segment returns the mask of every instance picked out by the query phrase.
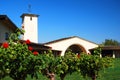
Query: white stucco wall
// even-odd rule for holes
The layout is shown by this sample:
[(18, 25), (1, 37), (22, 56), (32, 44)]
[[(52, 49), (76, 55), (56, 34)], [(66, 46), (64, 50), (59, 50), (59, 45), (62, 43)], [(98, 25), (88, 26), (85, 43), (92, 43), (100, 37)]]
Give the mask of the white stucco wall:
[(75, 38), (72, 38), (64, 40), (58, 42), (47, 44), (45, 45), (47, 46), (51, 46), (53, 50), (58, 50), (62, 51), (61, 55), (63, 56), (65, 52), (67, 49), (68, 48), (72, 45), (77, 44), (83, 47), (87, 53), (90, 53), (89, 50), (90, 49), (97, 47), (98, 47), (98, 45), (94, 43), (87, 41), (77, 37), (73, 37)]
[(0, 43), (7, 41), (5, 39), (5, 33), (9, 33), (10, 36), (10, 33), (14, 32), (9, 28), (10, 27), (3, 25), (5, 24), (0, 23)]
[(23, 38), (23, 40), (27, 40), (28, 39), (32, 42), (38, 43), (38, 20), (37, 19), (39, 18), (35, 17), (34, 18), (33, 16), (31, 21), (30, 16), (25, 16), (23, 20), (23, 22), (22, 26), (24, 26), (24, 28), (23, 28), (25, 31)]

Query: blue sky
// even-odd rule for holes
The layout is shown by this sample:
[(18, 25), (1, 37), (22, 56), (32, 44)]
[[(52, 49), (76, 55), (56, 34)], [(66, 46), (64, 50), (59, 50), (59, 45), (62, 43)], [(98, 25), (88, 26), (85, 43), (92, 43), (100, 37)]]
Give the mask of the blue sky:
[(97, 43), (101, 43), (106, 39), (112, 39), (116, 40), (120, 42), (120, 0), (0, 0), (0, 14), (6, 14), (20, 29), (21, 25), (21, 20), (20, 16), (24, 13), (28, 13), (28, 6), (30, 3), (31, 7), (31, 13), (37, 14), (40, 15), (39, 18), (39, 24), (38, 22), (39, 28), (39, 42), (42, 43), (54, 40), (61, 38), (73, 36), (77, 36), (94, 42)]

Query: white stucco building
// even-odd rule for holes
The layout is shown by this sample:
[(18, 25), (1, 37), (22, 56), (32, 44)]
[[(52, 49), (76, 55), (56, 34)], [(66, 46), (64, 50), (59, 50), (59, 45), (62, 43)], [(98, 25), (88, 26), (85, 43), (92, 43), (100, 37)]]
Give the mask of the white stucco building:
[(68, 49), (70, 49), (75, 53), (79, 53), (80, 54), (82, 52), (88, 53), (89, 55), (90, 51), (88, 50), (99, 46), (98, 45), (98, 44), (95, 43), (84, 39), (76, 36), (71, 36), (73, 37), (69, 37), (56, 40), (46, 43), (44, 44), (47, 46), (53, 47), (52, 48), (53, 50), (57, 50), (61, 51), (61, 55), (63, 56)]
[[(68, 49), (70, 49), (75, 53), (79, 53), (83, 52), (90, 53), (89, 50), (90, 49), (97, 47), (98, 47), (98, 44), (95, 43), (84, 39), (76, 36), (64, 38), (56, 40), (42, 44), (38, 43), (38, 15), (34, 14), (30, 14), (26, 13), (21, 15), (22, 20), (22, 24), (21, 25), (23, 26), (21, 26), (24, 31), (25, 29), (25, 32), (22, 38), (22, 40), (26, 40), (28, 39), (35, 44), (33, 45), (36, 46), (37, 46), (37, 50), (38, 50), (42, 50), (40, 49), (39, 49), (39, 45), (41, 48), (41, 46), (43, 47), (44, 45), (44, 49), (42, 49), (43, 50), (45, 50), (49, 48), (52, 48), (53, 51), (58, 52), (63, 56)], [(0, 15), (0, 43), (1, 43), (7, 40), (8, 37), (10, 33), (14, 32), (17, 28), (17, 26), (5, 15)]]
[(9, 19), (7, 15), (0, 15), (0, 43), (5, 42), (8, 38), (10, 34), (14, 32), (17, 28), (17, 26)]

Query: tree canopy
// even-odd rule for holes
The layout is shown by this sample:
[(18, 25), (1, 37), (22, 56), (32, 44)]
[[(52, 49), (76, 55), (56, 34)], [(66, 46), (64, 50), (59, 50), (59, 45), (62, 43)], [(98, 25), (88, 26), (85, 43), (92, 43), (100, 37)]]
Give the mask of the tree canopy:
[(105, 39), (105, 40), (102, 44), (102, 45), (107, 46), (120, 46), (120, 42), (116, 41), (118, 40), (109, 39)]

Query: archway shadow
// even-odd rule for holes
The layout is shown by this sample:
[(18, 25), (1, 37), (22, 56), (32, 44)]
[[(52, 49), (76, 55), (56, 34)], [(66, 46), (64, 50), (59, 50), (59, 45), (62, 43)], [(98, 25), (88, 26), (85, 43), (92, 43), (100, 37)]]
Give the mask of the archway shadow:
[(71, 53), (79, 54), (83, 52), (87, 53), (86, 52), (86, 51), (84, 47), (78, 44), (74, 44), (70, 46), (69, 46), (65, 52), (65, 53), (70, 50), (73, 52)]

